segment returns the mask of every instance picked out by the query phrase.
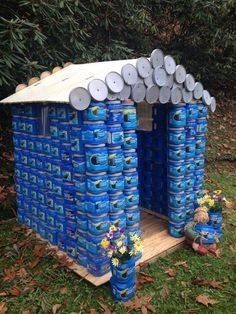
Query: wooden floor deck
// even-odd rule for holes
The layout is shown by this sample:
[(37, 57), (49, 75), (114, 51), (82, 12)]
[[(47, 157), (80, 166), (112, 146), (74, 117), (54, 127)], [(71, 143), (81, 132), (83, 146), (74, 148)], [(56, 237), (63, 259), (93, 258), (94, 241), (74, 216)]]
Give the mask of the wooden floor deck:
[[(137, 263), (137, 269), (139, 264), (145, 262), (150, 263), (154, 261), (159, 257), (164, 256), (182, 246), (184, 241), (184, 238), (177, 239), (172, 237), (168, 234), (167, 227), (167, 221), (150, 213), (150, 211), (146, 211), (143, 208), (142, 213), (142, 217), (141, 224), (142, 234), (143, 254), (141, 259)], [(94, 285), (99, 286), (109, 281), (111, 274), (109, 273), (104, 275), (100, 277), (96, 277), (88, 273), (87, 269), (74, 262), (68, 268), (72, 270), (81, 277), (88, 281)], [(65, 253), (59, 250), (55, 253), (60, 256), (61, 255), (65, 255)], [(55, 246), (52, 247), (55, 248)]]

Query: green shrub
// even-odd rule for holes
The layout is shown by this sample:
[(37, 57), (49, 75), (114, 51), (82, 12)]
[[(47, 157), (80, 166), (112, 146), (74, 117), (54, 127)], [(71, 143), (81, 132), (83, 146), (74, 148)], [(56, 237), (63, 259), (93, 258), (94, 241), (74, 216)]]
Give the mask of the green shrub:
[(162, 48), (165, 53), (173, 54), (178, 61), (186, 65), (187, 69), (207, 85), (214, 80), (218, 80), (222, 86), (234, 78), (233, 64), (235, 60), (234, 29), (234, 0), (213, 0), (209, 1), (199, 0), (133, 0), (125, 1), (119, 0), (113, 1), (85, 0), (9, 0), (1, 2), (0, 7), (1, 16), (0, 21), (0, 94), (2, 98), (14, 91), (14, 87), (19, 83), (27, 81), (31, 76), (38, 75), (45, 69), (67, 61), (72, 61), (81, 63), (85, 62), (127, 58), (143, 55), (148, 55), (156, 47)]

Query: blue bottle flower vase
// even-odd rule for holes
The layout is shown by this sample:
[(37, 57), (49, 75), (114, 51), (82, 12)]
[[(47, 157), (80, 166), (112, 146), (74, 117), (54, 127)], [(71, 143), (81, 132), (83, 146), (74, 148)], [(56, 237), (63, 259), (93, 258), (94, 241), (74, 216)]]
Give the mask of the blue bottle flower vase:
[(212, 226), (215, 230), (217, 234), (217, 235), (219, 239), (222, 235), (222, 221), (223, 223), (222, 212), (220, 211), (216, 212), (212, 210), (210, 210), (209, 213), (209, 220), (208, 224)]
[(117, 267), (111, 264), (111, 268), (112, 276), (110, 282), (112, 293), (114, 300), (122, 302), (125, 302), (134, 297), (136, 288), (136, 275), (135, 262), (134, 258), (130, 258), (130, 259), (120, 263)]

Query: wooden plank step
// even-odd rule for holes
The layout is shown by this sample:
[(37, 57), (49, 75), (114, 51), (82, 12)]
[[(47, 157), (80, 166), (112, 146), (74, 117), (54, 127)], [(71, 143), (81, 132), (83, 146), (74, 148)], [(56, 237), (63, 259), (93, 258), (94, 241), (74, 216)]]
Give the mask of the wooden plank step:
[[(169, 235), (167, 229), (167, 221), (162, 219), (159, 215), (153, 215), (153, 211), (142, 209), (142, 216), (141, 223), (142, 235), (143, 253), (142, 258), (138, 261), (136, 265), (138, 270), (138, 265), (145, 262), (150, 263), (155, 261), (159, 257), (164, 256), (169, 253), (179, 248), (183, 245), (184, 241), (184, 237), (180, 238), (174, 238)], [(74, 261), (68, 257), (72, 264), (67, 267), (78, 275), (91, 283), (96, 286), (99, 286), (109, 281), (111, 273), (106, 274), (100, 277), (97, 277), (90, 274), (85, 267), (81, 266)], [(56, 255), (61, 256), (66, 254), (65, 252), (61, 251), (55, 246), (48, 244), (48, 246), (56, 250)], [(38, 235), (41, 240), (45, 241), (47, 240), (43, 239)]]

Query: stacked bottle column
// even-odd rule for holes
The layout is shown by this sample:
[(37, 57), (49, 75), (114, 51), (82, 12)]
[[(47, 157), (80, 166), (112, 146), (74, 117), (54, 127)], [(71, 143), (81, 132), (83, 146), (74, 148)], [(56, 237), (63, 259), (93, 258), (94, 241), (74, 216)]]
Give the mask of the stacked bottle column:
[(195, 103), (187, 103), (186, 106), (186, 141), (185, 146), (186, 150), (185, 165), (186, 169), (185, 174), (185, 182), (186, 204), (186, 223), (193, 220), (194, 212), (194, 193), (195, 171), (195, 164), (196, 142), (196, 129), (198, 114), (198, 105)]
[(166, 165), (167, 139), (167, 121), (166, 117), (167, 113), (167, 106), (162, 104), (158, 104), (153, 106), (153, 119), (152, 142), (152, 196), (153, 194), (152, 203), (152, 209), (156, 212), (168, 216), (167, 209), (167, 182), (166, 178), (167, 176)]
[(139, 130), (137, 131), (138, 139), (138, 168), (139, 180), (140, 202), (140, 206), (147, 209), (152, 209), (152, 152), (152, 131), (143, 130)]
[[(126, 223), (126, 229), (128, 237), (128, 243), (132, 242), (130, 235), (134, 233), (141, 235), (140, 224), (139, 195), (138, 184), (138, 174), (137, 169), (138, 165), (137, 148), (137, 136), (136, 131), (138, 123), (136, 109), (134, 103), (131, 101), (122, 103), (123, 109), (123, 122), (122, 124), (124, 132), (124, 143), (123, 147), (124, 159), (124, 169), (123, 173), (124, 177), (124, 191), (125, 199), (126, 207), (125, 205)], [(140, 254), (136, 259), (140, 258)]]
[(195, 160), (194, 158), (195, 166), (195, 170), (194, 175), (195, 179), (194, 184), (194, 193), (195, 207), (198, 206), (197, 201), (198, 198), (202, 197), (203, 192), (204, 176), (205, 159), (204, 155), (206, 148), (206, 143), (207, 121), (207, 114), (208, 110), (206, 105), (199, 103), (198, 106), (198, 115), (196, 121), (196, 137), (195, 146), (196, 144), (195, 153)]
[(186, 108), (185, 104), (180, 104), (176, 105), (169, 105), (168, 110), (168, 178), (167, 176), (168, 184), (167, 183), (168, 191), (168, 206), (169, 228), (169, 234), (175, 237), (179, 237), (183, 236), (184, 229), (186, 217), (186, 206), (185, 179), (185, 164), (186, 150), (185, 146), (186, 136), (185, 132), (186, 120)]
[[(76, 112), (72, 110), (66, 105), (50, 105), (49, 112), (49, 118), (50, 136), (40, 136), (39, 126), (41, 106), (29, 105), (31, 106), (19, 106), (13, 107), (13, 120), (14, 138), (16, 169), (17, 180), (16, 180), (18, 208), (19, 208), (18, 215), (19, 221), (27, 225), (37, 232), (43, 237), (48, 239), (53, 244), (57, 244), (69, 253), (72, 257), (76, 258), (76, 217), (75, 194), (75, 185), (73, 180), (72, 171), (70, 133), (72, 125), (79, 125), (79, 118)], [(20, 110), (21, 117), (16, 119), (15, 112)]]
[(87, 254), (87, 268), (92, 275), (99, 276), (103, 275), (109, 271), (109, 261), (107, 257), (103, 255), (100, 243), (102, 239), (108, 231), (110, 226), (109, 211), (109, 197), (107, 193), (109, 188), (108, 173), (108, 150), (106, 146), (107, 140), (106, 110), (106, 106), (104, 103), (96, 102), (91, 102), (90, 106), (83, 112), (82, 121), (82, 141), (84, 146), (86, 167), (85, 182), (85, 213), (87, 221), (87, 232), (81, 227), (81, 237), (78, 238), (78, 246), (81, 251), (86, 250)]
[[(75, 259), (77, 258), (77, 216), (76, 195), (76, 191), (78, 184), (74, 176), (72, 163), (74, 144), (73, 140), (74, 136), (74, 132), (80, 132), (81, 122), (80, 115), (77, 111), (73, 111), (68, 105), (56, 105), (56, 107), (49, 108), (49, 114), (51, 141), (52, 171), (53, 191), (47, 193), (48, 207), (53, 198), (53, 208), (56, 214), (56, 225), (58, 232), (58, 245), (66, 251), (68, 255)], [(60, 183), (62, 187), (62, 194), (60, 191)], [(50, 187), (50, 177), (48, 182)]]
[(122, 125), (123, 121), (123, 108), (120, 101), (109, 101), (106, 103), (107, 107), (107, 126), (108, 136), (107, 140), (108, 156), (108, 172), (110, 184), (109, 193), (109, 203), (110, 201), (109, 212), (110, 224), (120, 228), (125, 232), (126, 226), (125, 204), (124, 185), (124, 178), (122, 173), (124, 169), (124, 156), (123, 151), (124, 137), (124, 133)]
[[(39, 121), (41, 106), (28, 106), (14, 105), (12, 108), (12, 118), (13, 140), (14, 149), (15, 171), (15, 183), (17, 195), (17, 215), (19, 223), (25, 224), (29, 227), (38, 231), (39, 225), (39, 220), (38, 211), (41, 204), (38, 200), (38, 193), (41, 193), (41, 188), (38, 188), (37, 184), (39, 173), (42, 168), (38, 170), (39, 163), (36, 164), (37, 156), (35, 141), (39, 138), (40, 130), (40, 125)], [(41, 172), (45, 177), (45, 172), (41, 171)], [(44, 233), (46, 234), (46, 229)]]
[[(76, 245), (76, 259), (81, 265), (86, 266), (87, 264), (86, 242), (87, 226), (87, 218), (85, 206), (86, 179), (85, 174), (86, 170), (84, 146), (82, 140), (82, 113), (77, 111), (73, 114), (75, 119), (79, 122), (74, 121), (71, 126), (71, 131), (70, 138), (71, 144), (72, 166), (72, 173), (73, 181), (75, 184), (75, 193), (76, 215), (76, 242), (69, 241), (72, 246)], [(67, 251), (69, 255), (70, 248), (67, 244)], [(59, 247), (61, 244), (59, 240)]]

